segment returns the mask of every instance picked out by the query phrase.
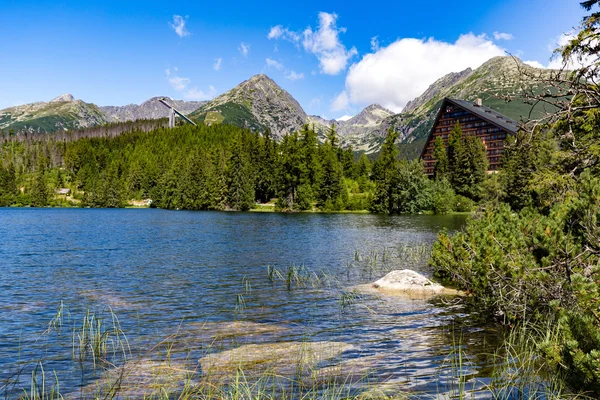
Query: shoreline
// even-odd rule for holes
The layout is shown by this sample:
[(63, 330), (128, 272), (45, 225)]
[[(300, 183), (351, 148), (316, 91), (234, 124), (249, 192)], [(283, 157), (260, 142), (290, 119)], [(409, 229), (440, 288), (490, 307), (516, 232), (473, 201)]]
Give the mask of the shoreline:
[[(347, 210), (335, 211), (313, 210), (286, 210), (264, 209), (256, 208), (245, 211), (235, 210), (190, 210), (154, 208), (167, 211), (185, 211), (208, 212), (244, 213), (257, 213), (300, 214), (347, 214), (380, 215), (391, 215), (414, 216), (423, 215), (432, 216), (463, 215), (467, 216), (475, 213), (475, 211), (454, 211), (443, 214), (435, 214), (432, 212), (423, 212), (415, 214), (385, 214), (373, 213), (367, 210)], [(136, 206), (130, 205), (123, 207), (104, 208), (100, 207), (89, 207), (73, 206), (69, 207), (61, 206), (34, 207), (30, 206), (17, 206), (11, 205), (9, 206), (0, 207), (0, 210), (5, 209), (25, 209), (29, 208), (34, 209), (141, 209), (153, 209), (154, 207), (146, 206)]]

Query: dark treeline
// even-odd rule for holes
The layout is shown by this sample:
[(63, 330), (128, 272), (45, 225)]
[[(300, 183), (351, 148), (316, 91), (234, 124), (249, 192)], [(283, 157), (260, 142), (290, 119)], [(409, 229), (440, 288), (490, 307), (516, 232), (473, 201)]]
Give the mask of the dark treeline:
[(30, 132), (26, 130), (15, 131), (11, 129), (7, 130), (0, 130), (0, 144), (8, 142), (18, 142), (57, 141), (70, 141), (94, 137), (114, 137), (129, 132), (134, 132), (138, 131), (147, 132), (168, 126), (168, 118), (162, 118), (160, 119), (140, 119), (133, 121), (128, 121), (112, 123), (104, 125), (65, 131), (58, 131), (51, 133)]
[(304, 210), (316, 207), (326, 210), (368, 209), (370, 205), (370, 180), (371, 162), (364, 156), (355, 162), (352, 150), (339, 149), (334, 130), (330, 134), (327, 143), (319, 144), (315, 132), (307, 127), (300, 132), (290, 134), (280, 143), (274, 142), (268, 132), (262, 135), (226, 125), (211, 127), (184, 126), (173, 129), (156, 129), (149, 132), (138, 131), (114, 135), (101, 134), (97, 137), (84, 137), (77, 140), (64, 140), (54, 137), (45, 137), (41, 140), (6, 140), (1, 148), (0, 185), (0, 198), (3, 205), (15, 204), (40, 206), (62, 204), (53, 196), (57, 188), (70, 187), (81, 205), (96, 207), (118, 207), (133, 199), (152, 199), (154, 206), (173, 209), (222, 210), (226, 209), (247, 210), (257, 202), (265, 203), (277, 197), (277, 206), (282, 209)]
[(113, 127), (90, 129), (66, 135), (45, 136), (37, 140), (6, 140), (0, 148), (0, 205), (68, 205), (66, 198), (54, 195), (58, 188), (70, 188), (74, 194), (70, 201), (83, 206), (98, 207), (121, 207), (131, 200), (152, 199), (152, 206), (171, 209), (208, 210), (247, 210), (259, 203), (275, 202), (278, 210), (368, 210), (380, 213), (401, 213), (467, 211), (482, 197), (480, 187), (485, 175), (485, 152), (480, 152), (479, 171), (459, 170), (459, 166), (475, 152), (458, 150), (465, 139), (457, 127), (455, 144), (451, 146), (447, 171), (438, 171), (436, 181), (424, 176), (422, 162), (400, 160), (396, 143), (397, 133), (390, 131), (377, 160), (373, 163), (364, 154), (356, 158), (351, 148), (341, 149), (333, 126), (328, 132), (324, 142), (320, 143), (315, 131), (306, 126), (299, 132), (290, 133), (279, 143), (272, 139), (269, 132), (258, 134), (232, 126), (182, 126), (172, 130), (160, 128), (145, 132), (153, 126), (151, 122), (134, 131), (123, 133), (124, 129), (136, 128), (136, 124), (120, 124)]

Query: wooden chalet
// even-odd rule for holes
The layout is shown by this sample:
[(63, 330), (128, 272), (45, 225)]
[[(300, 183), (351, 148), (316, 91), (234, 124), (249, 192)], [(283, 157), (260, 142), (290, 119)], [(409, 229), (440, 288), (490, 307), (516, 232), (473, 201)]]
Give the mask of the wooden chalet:
[(433, 176), (435, 161), (433, 156), (434, 146), (437, 137), (441, 136), (446, 146), (449, 135), (458, 121), (464, 135), (475, 135), (481, 138), (487, 150), (487, 155), (489, 163), (488, 172), (499, 170), (505, 141), (508, 135), (514, 135), (519, 129), (519, 123), (483, 105), (480, 99), (473, 102), (449, 98), (445, 98), (443, 101), (420, 157), (424, 162), (425, 173)]

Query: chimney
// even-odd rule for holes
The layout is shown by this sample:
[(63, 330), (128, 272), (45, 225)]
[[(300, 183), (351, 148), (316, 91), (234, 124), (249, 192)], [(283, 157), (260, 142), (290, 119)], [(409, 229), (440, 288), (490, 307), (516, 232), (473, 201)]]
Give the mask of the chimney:
[(481, 98), (477, 98), (474, 103), (474, 105), (478, 107), (482, 106), (482, 100)]

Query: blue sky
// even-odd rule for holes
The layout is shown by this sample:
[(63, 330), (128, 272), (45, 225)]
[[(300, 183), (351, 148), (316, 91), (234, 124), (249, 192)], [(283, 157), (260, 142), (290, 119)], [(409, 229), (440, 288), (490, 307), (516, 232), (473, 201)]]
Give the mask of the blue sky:
[(227, 90), (256, 73), (266, 73), (296, 98), (308, 113), (333, 118), (357, 113), (366, 105), (376, 102), (397, 111), (436, 79), (447, 73), (477, 66), (490, 57), (507, 51), (529, 61), (548, 66), (550, 57), (559, 37), (577, 26), (584, 13), (577, 0), (485, 0), (454, 2), (433, 0), (426, 2), (404, 1), (313, 1), (291, 2), (269, 1), (254, 2), (218, 1), (53, 1), (3, 0), (0, 9), (0, 108), (36, 101), (46, 101), (64, 93), (71, 93), (77, 98), (100, 105), (121, 105), (140, 102), (157, 95), (192, 100), (206, 100)]

